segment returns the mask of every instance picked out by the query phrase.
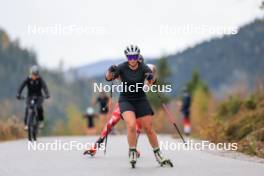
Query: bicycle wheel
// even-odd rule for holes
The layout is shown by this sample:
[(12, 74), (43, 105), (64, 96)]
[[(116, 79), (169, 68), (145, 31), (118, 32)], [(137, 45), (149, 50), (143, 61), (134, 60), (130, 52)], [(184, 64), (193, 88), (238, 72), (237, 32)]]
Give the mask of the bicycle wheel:
[(28, 140), (31, 141), (33, 140), (33, 134), (34, 128), (33, 123), (34, 113), (31, 109), (29, 112), (29, 113), (27, 125), (28, 125)]

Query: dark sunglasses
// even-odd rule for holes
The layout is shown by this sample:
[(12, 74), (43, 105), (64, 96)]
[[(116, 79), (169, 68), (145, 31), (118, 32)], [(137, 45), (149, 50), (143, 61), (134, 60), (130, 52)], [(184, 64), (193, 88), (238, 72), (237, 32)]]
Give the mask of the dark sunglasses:
[(129, 61), (134, 60), (138, 60), (139, 56), (140, 55), (127, 55), (127, 58)]

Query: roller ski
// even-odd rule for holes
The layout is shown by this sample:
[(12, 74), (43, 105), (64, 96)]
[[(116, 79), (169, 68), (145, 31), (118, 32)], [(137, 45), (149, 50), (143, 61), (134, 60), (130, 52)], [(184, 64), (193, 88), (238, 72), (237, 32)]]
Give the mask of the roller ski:
[(129, 149), (129, 160), (132, 168), (135, 168), (136, 166), (137, 159), (138, 157), (137, 150), (135, 149)]
[(94, 156), (96, 154), (97, 150), (96, 146), (94, 145), (93, 147), (84, 151), (83, 155), (87, 155)]
[(83, 155), (87, 155), (94, 156), (96, 154), (98, 147), (99, 149), (104, 140), (104, 138), (99, 138), (98, 140), (91, 148), (84, 151)]
[(166, 166), (173, 167), (173, 163), (168, 159), (165, 159), (162, 155), (159, 148), (157, 149), (155, 149), (154, 152), (155, 157), (157, 161), (160, 165), (162, 167)]

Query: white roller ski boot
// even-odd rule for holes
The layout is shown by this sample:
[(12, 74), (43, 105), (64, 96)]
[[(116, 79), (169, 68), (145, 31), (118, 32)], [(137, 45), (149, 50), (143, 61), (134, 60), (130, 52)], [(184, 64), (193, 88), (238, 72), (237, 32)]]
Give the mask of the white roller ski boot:
[(173, 166), (172, 162), (168, 159), (166, 159), (163, 157), (159, 148), (153, 150), (154, 152), (154, 156), (155, 154), (156, 159), (160, 165), (160, 166), (164, 167), (162, 166), (168, 166), (173, 167)]

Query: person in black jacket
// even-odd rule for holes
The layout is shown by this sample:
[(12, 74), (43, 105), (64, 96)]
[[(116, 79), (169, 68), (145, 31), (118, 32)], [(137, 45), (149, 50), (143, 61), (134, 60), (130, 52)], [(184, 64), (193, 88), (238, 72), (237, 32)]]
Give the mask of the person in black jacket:
[(99, 106), (99, 111), (100, 117), (99, 115), (100, 121), (100, 129), (102, 130), (109, 119), (107, 119), (107, 115), (109, 111), (108, 107), (109, 105), (110, 97), (104, 92), (100, 92), (100, 93), (95, 102), (94, 103), (94, 107), (97, 103)]
[(191, 98), (191, 96), (186, 87), (184, 87), (183, 91), (182, 102), (182, 106), (181, 111), (183, 115), (183, 118), (184, 132), (187, 136), (188, 135), (191, 133), (191, 129), (190, 116)]
[(86, 134), (88, 135), (92, 135), (96, 134), (96, 130), (94, 120), (94, 118), (97, 118), (98, 116), (95, 112), (93, 108), (94, 107), (89, 107), (86, 109), (86, 113), (83, 114), (83, 119), (84, 117), (87, 121), (87, 125)]
[[(27, 96), (26, 101), (27, 107), (26, 107), (24, 120), (25, 126), (25, 130), (29, 129), (28, 128), (26, 121), (27, 122), (28, 107), (31, 99), (33, 97), (38, 97), (38, 113), (39, 123), (40, 121), (39, 127), (42, 128), (44, 127), (44, 122), (43, 124), (44, 118), (44, 113), (42, 105), (43, 101), (43, 98), (49, 98), (50, 96), (48, 88), (45, 81), (40, 77), (39, 70), (38, 66), (35, 65), (31, 67), (30, 72), (30, 76), (27, 77), (22, 83), (19, 87), (17, 94), (17, 99), (21, 99), (22, 98), (21, 95), (22, 92), (25, 87), (27, 88)], [(43, 95), (43, 90), (45, 94), (45, 96), (43, 96)]]

